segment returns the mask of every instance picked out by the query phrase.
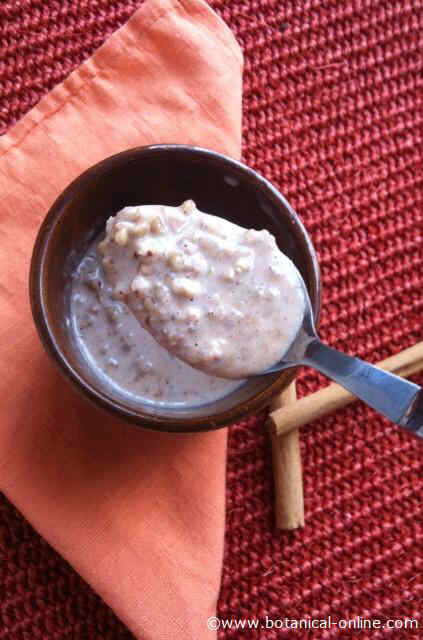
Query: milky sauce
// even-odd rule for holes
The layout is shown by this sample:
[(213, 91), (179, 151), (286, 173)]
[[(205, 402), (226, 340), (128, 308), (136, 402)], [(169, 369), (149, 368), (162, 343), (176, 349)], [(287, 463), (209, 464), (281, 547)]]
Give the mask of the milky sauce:
[(129, 395), (135, 402), (166, 406), (197, 406), (209, 403), (226, 395), (239, 386), (240, 382), (219, 379), (196, 370), (172, 355), (158, 344), (154, 338), (141, 326), (124, 303), (113, 299), (112, 288), (107, 282), (95, 247), (91, 247), (74, 274), (71, 298), (72, 328), (80, 351), (100, 378), (111, 386), (116, 386), (122, 392)]
[[(262, 372), (280, 360), (291, 345), (302, 323), (305, 301), (300, 277), (294, 264), (278, 249), (274, 237), (266, 231), (247, 230), (226, 220), (200, 212), (191, 200), (178, 207), (151, 205), (126, 207), (107, 221), (106, 236), (99, 246), (105, 273), (115, 296), (127, 305), (142, 326), (170, 353), (194, 367), (214, 376), (238, 379)], [(170, 377), (164, 368), (162, 374)]]

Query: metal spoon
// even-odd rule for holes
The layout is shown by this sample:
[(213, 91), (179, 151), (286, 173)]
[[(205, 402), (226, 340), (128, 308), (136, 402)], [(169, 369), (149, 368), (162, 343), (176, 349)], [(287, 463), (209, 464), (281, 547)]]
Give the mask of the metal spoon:
[(278, 372), (294, 365), (306, 365), (318, 370), (328, 377), (334, 380), (377, 411), (414, 434), (423, 438), (423, 391), (421, 387), (407, 380), (378, 368), (355, 357), (351, 357), (328, 346), (319, 339), (315, 327), (311, 305), (307, 290), (301, 275), (297, 274), (302, 283), (305, 299), (305, 309), (303, 323), (294, 341), (280, 362), (264, 372), (264, 374)]

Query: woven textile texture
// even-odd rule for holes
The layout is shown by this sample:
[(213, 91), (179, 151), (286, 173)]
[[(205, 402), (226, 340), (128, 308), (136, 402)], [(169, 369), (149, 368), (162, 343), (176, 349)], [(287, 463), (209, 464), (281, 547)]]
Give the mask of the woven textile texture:
[[(423, 65), (422, 60), (423, 0), (215, 0), (212, 4), (233, 29), (245, 52), (244, 160), (276, 183), (300, 214), (312, 236), (320, 258), (324, 290), (321, 334), (331, 345), (375, 362), (422, 339), (423, 283), (422, 211), (423, 207)], [(333, 638), (423, 638), (423, 446), (359, 403), (302, 430), (305, 487), (306, 528), (296, 533), (278, 533), (273, 529), (271, 458), (261, 416), (231, 427), (229, 443), (226, 546), (219, 611), (221, 617), (299, 618), (303, 616), (349, 618), (357, 615), (382, 619), (413, 617), (419, 621), (421, 630), (343, 631), (335, 628), (313, 632), (276, 630), (220, 631), (220, 639)], [(99, 46), (139, 5), (138, 0), (0, 0), (0, 129), (2, 133)], [(0, 502), (0, 640), (99, 640), (132, 638), (108, 608), (3, 498)], [(298, 385), (301, 396), (327, 383), (319, 375), (305, 370)]]

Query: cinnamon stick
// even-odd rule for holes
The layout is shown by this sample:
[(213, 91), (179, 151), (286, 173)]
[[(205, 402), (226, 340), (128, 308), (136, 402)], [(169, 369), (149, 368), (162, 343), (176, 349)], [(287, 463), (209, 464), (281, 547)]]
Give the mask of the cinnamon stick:
[[(282, 408), (278, 408), (271, 413), (268, 420), (269, 428), (280, 437), (287, 434), (305, 424), (320, 418), (331, 412), (344, 407), (356, 399), (351, 393), (336, 383), (329, 384), (329, 386), (299, 400), (293, 405)], [(423, 341), (378, 363), (378, 367), (401, 376), (406, 377), (423, 370)]]
[[(302, 470), (299, 435), (299, 430), (295, 429), (285, 435), (279, 436), (273, 431), (270, 432), (272, 444), (272, 450), (275, 500), (275, 521), (278, 528), (286, 530), (292, 530), (304, 526), (304, 507)], [(273, 411), (280, 408), (284, 411), (284, 407), (296, 404), (296, 389), (295, 380), (276, 398), (272, 405)]]

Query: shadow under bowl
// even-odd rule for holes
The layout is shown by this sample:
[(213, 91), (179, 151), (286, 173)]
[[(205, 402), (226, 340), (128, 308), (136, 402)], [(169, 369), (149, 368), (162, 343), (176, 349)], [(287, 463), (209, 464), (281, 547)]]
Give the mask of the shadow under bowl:
[[(286, 200), (267, 180), (241, 163), (209, 150), (181, 145), (155, 145), (131, 149), (108, 158), (87, 170), (71, 183), (53, 204), (40, 229), (33, 252), (30, 275), (30, 294), (33, 317), (42, 342), (48, 352), (69, 380), (92, 401), (123, 419), (150, 429), (175, 432), (206, 431), (227, 425), (262, 409), (292, 380), (295, 374), (294, 368), (278, 373), (249, 379), (228, 395), (209, 404), (195, 407), (162, 407), (136, 401), (99, 377), (79, 349), (71, 326), (70, 305), (72, 275), (92, 242), (103, 232), (107, 218), (125, 206), (157, 203), (176, 206), (188, 199), (193, 199), (200, 210), (225, 218), (246, 228), (266, 229), (275, 236), (279, 248), (291, 258), (299, 269), (306, 283), (317, 323), (320, 306), (320, 279), (317, 258), (309, 237), (297, 215)], [(250, 309), (248, 313), (260, 313), (260, 307)]]

